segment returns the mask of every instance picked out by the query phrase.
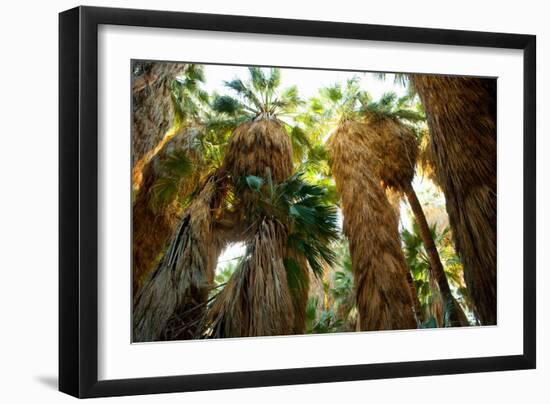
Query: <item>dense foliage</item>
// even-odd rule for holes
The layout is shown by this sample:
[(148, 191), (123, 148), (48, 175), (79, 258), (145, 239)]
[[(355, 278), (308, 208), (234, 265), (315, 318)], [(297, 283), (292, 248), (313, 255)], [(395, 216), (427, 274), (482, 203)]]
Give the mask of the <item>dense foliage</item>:
[[(423, 105), (406, 77), (400, 76), (396, 79), (408, 86), (402, 95), (388, 91), (376, 100), (365, 89), (360, 75), (319, 88), (317, 94), (305, 99), (299, 93), (299, 84), (281, 89), (283, 72), (279, 69), (250, 67), (246, 76), (226, 78), (224, 94), (204, 90), (208, 80), (202, 65), (187, 65), (183, 71), (178, 70), (168, 87), (174, 113), (169, 138), (162, 139), (156, 147), (154, 157), (135, 165), (134, 178), (154, 167), (155, 177), (149, 182), (134, 182), (135, 200), (143, 200), (156, 216), (169, 215), (174, 221), (166, 223), (175, 236), (155, 246), (155, 254), (149, 260), (148, 279), (133, 304), (143, 316), (140, 324), (147, 324), (145, 312), (159, 306), (153, 300), (159, 299), (146, 288), (162, 288), (159, 279), (170, 279), (169, 271), (183, 271), (176, 260), (167, 267), (166, 253), (186, 255), (176, 250), (175, 237), (179, 237), (179, 245), (198, 248), (192, 244), (181, 244), (183, 235), (191, 240), (214, 240), (217, 249), (190, 252), (206, 263), (198, 265), (188, 287), (177, 293), (188, 293), (184, 299), (175, 295), (172, 306), (163, 305), (165, 322), (157, 326), (163, 329), (151, 334), (153, 339), (207, 338), (220, 336), (268, 335), (274, 333), (331, 333), (361, 330), (356, 295), (358, 293), (350, 243), (342, 227), (343, 207), (331, 167), (334, 159), (327, 150), (327, 139), (348, 122), (365, 126), (365, 135), (380, 129), (385, 135), (400, 138), (399, 128), (413, 134), (413, 178), (395, 183), (385, 177), (380, 182), (388, 203), (396, 210), (401, 252), (410, 274), (411, 310), (414, 310), (418, 328), (451, 327), (452, 306), (455, 303), (467, 316), (467, 323), (477, 324), (476, 308), (465, 284), (463, 263), (457, 254), (446, 209), (445, 199), (426, 162), (431, 140)], [(404, 195), (418, 189), (424, 218), (418, 218), (418, 211), (411, 210)], [(253, 307), (252, 300), (262, 298), (255, 293), (276, 289), (266, 307)], [(385, 159), (370, 162), (368, 174), (386, 175)], [(286, 308), (293, 313), (283, 327), (276, 320)], [(199, 229), (195, 226), (190, 212), (205, 215)], [(271, 252), (261, 251), (266, 239), (279, 246)], [(436, 272), (434, 259), (443, 266), (445, 284)], [(418, 224), (425, 221), (429, 226), (429, 241)], [(453, 296), (442, 296), (440, 288), (447, 284)], [(274, 265), (264, 272), (273, 278), (260, 279), (264, 265)], [(134, 224), (140, 218), (134, 209)], [(391, 80), (380, 74), (378, 80)], [(370, 140), (357, 140), (368, 146)], [(207, 200), (204, 188), (210, 186)], [(392, 170), (400, 169), (398, 160)], [(251, 321), (262, 325), (255, 329)], [(192, 319), (192, 332), (187, 323)], [(144, 296), (149, 296), (145, 307)]]

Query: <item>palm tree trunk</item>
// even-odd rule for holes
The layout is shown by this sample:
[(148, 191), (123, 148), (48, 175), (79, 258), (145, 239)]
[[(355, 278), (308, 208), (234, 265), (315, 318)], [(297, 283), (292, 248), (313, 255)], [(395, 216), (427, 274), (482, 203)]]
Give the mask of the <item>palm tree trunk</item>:
[(294, 334), (295, 326), (292, 293), (288, 285), (284, 263), (285, 251), (286, 230), (278, 220), (264, 218), (256, 228), (248, 243), (248, 253), (240, 262), (227, 284), (216, 297), (208, 314), (212, 338), (285, 335)]
[(444, 307), (448, 308), (449, 312), (450, 326), (465, 326), (469, 325), (467, 318), (462, 309), (452, 294), (436, 247), (432, 236), (423, 210), (412, 184), (408, 184), (405, 188), (405, 193), (415, 217), (426, 251), (428, 255), (429, 263), (438, 285), (444, 302)]
[(132, 163), (134, 167), (156, 147), (174, 123), (175, 114), (171, 96), (171, 85), (176, 76), (184, 71), (186, 64), (155, 62), (144, 62), (138, 61), (133, 64), (132, 88), (133, 104), (132, 143)]
[[(182, 214), (182, 210), (180, 201), (196, 189), (200, 180), (201, 174), (199, 158), (187, 147), (190, 142), (187, 133), (181, 131), (168, 142), (163, 145), (161, 150), (149, 161), (142, 173), (143, 180), (140, 187), (136, 192), (135, 200), (132, 209), (132, 253), (133, 297), (137, 294), (148, 274), (155, 269), (177, 225)], [(179, 181), (173, 199), (160, 203), (155, 202), (154, 187), (157, 181), (167, 175), (164, 171), (162, 165), (166, 158), (175, 150), (184, 150), (193, 163), (193, 172), (187, 177)]]
[(157, 212), (151, 206), (151, 188), (160, 175), (157, 160), (161, 159), (170, 139), (176, 135), (178, 129), (174, 125), (174, 110), (171, 94), (171, 84), (175, 77), (186, 69), (184, 64), (135, 61), (132, 67), (132, 105), (133, 109), (132, 136), (132, 188), (136, 193), (132, 215), (133, 226), (132, 243), (132, 282), (133, 296), (135, 297), (147, 273), (153, 270), (177, 223), (178, 209), (173, 203)]
[(332, 172), (341, 198), (344, 218), (344, 234), (348, 237), (353, 267), (357, 306), (359, 315), (359, 329), (364, 330), (385, 330), (408, 329), (417, 327), (414, 311), (410, 285), (407, 280), (408, 269), (401, 249), (397, 218), (380, 183), (380, 179), (372, 165), (375, 160), (370, 149), (362, 142), (364, 126), (356, 122), (348, 121), (342, 123), (326, 144), (330, 155)]
[(194, 338), (200, 330), (200, 321), (205, 315), (207, 298), (213, 279), (218, 255), (226, 244), (214, 231), (214, 214), (220, 199), (219, 185), (217, 175), (212, 175), (205, 183), (201, 190), (186, 210), (173, 236), (169, 247), (155, 271), (147, 279), (139, 292), (134, 299), (133, 328), (133, 342), (147, 342), (159, 340)]
[(410, 269), (407, 273), (407, 280), (411, 293), (415, 315), (416, 317), (417, 323), (421, 324), (425, 321), (424, 314), (421, 307), (420, 301), (418, 297), (418, 292), (415, 285), (414, 286), (414, 281)]
[(496, 98), (496, 80), (474, 78), (425, 75), (411, 75), (412, 82), (421, 99), (427, 116), (438, 184), (442, 187), (446, 200), (447, 210), (455, 242), (455, 248), (463, 263), (465, 283), (476, 307), (476, 312), (483, 325), (496, 325), (497, 309), (496, 276)]
[[(411, 293), (415, 315), (418, 323), (421, 324), (424, 322), (424, 314), (422, 310), (420, 301), (418, 297), (418, 292), (414, 283), (414, 282), (410, 269), (407, 273), (407, 280)], [(389, 202), (393, 209), (397, 219), (399, 221), (401, 205), (401, 201), (403, 197), (403, 193), (398, 191), (394, 188), (386, 188), (385, 191)]]

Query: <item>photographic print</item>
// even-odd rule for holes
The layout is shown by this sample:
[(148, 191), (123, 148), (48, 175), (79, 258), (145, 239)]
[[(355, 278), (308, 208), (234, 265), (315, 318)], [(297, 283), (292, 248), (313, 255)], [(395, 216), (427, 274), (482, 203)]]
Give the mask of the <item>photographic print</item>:
[(496, 78), (401, 73), (248, 66), (132, 60), (130, 77), (132, 98), (131, 182), (132, 186), (132, 342), (143, 342), (484, 326), (497, 325), (496, 214)]
[(536, 369), (536, 35), (246, 16), (80, 6), (59, 14), (59, 390), (76, 397), (99, 397), (518, 370)]

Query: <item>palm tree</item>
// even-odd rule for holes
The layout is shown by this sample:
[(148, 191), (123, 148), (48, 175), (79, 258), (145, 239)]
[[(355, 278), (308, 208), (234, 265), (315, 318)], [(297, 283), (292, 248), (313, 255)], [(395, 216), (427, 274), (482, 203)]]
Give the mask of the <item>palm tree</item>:
[(332, 162), (332, 170), (341, 199), (344, 218), (344, 233), (348, 238), (352, 260), (356, 293), (356, 301), (359, 318), (359, 329), (364, 330), (382, 330), (416, 328), (417, 323), (414, 315), (411, 289), (407, 279), (407, 268), (401, 249), (398, 231), (398, 220), (381, 184), (376, 168), (374, 155), (365, 142), (365, 125), (357, 121), (348, 119), (341, 122), (326, 143)]
[[(134, 81), (133, 115), (134, 121), (132, 136), (132, 191), (138, 191), (144, 179), (143, 174), (149, 163), (163, 148), (168, 142), (186, 130), (188, 126), (197, 124), (199, 116), (204, 114), (203, 107), (208, 101), (208, 94), (199, 86), (205, 81), (204, 72), (202, 65), (190, 64), (170, 64), (142, 62), (135, 62), (134, 73), (143, 72)], [(149, 66), (154, 71), (165, 69), (164, 75), (154, 80), (148, 77), (159, 77), (154, 73), (143, 74), (144, 66)]]
[(217, 220), (223, 207), (223, 201), (225, 196), (223, 192), (225, 177), (217, 172), (209, 175), (185, 211), (173, 235), (169, 246), (156, 269), (151, 273), (134, 299), (133, 328), (134, 342), (193, 338), (201, 327), (200, 319), (204, 316), (208, 294), (212, 286), (217, 258), (228, 241)]
[[(192, 164), (185, 151), (185, 141), (186, 135), (182, 134), (169, 141), (157, 155), (150, 162), (143, 173), (144, 181), (136, 194), (133, 206), (132, 218), (133, 224), (132, 228), (133, 232), (132, 236), (133, 294), (137, 293), (147, 273), (154, 268), (157, 259), (177, 224), (182, 208), (180, 197), (184, 197), (189, 191), (188, 189), (195, 180), (189, 177), (198, 172), (193, 170)], [(181, 186), (182, 182), (188, 186)]]
[(207, 337), (227, 337), (273, 335), (285, 335), (304, 332), (308, 277), (307, 268), (311, 268), (314, 274), (321, 277), (324, 264), (333, 264), (336, 259), (330, 244), (338, 238), (336, 210), (334, 206), (323, 203), (325, 189), (304, 182), (300, 174), (294, 174), (285, 181), (277, 184), (273, 182), (268, 170), (266, 178), (247, 176), (244, 187), (251, 193), (247, 196), (254, 199), (254, 209), (246, 217), (250, 228), (245, 256), (241, 259), (227, 284), (215, 298), (210, 308)]
[[(417, 289), (422, 311), (424, 325), (433, 322), (434, 326), (447, 327), (452, 326), (451, 312), (453, 307), (443, 301), (440, 289), (433, 270), (417, 223), (414, 219), (410, 230), (404, 227), (401, 233), (406, 260), (413, 276), (414, 284)], [(463, 268), (454, 250), (450, 237), (450, 231), (448, 227), (444, 227), (440, 224), (430, 225), (430, 232), (440, 254), (441, 261), (445, 263), (445, 275), (449, 283), (460, 297), (460, 305), (471, 311), (463, 280)], [(463, 320), (466, 324), (467, 319)]]
[(203, 175), (204, 167), (207, 160), (203, 158), (204, 153), (200, 149), (200, 140), (204, 135), (203, 113), (205, 104), (208, 100), (208, 95), (199, 87), (204, 80), (203, 67), (196, 65), (186, 65), (185, 71), (171, 82), (171, 92), (166, 96), (171, 100), (174, 117), (173, 129), (160, 140), (154, 149), (150, 150), (148, 157), (143, 157), (134, 168), (133, 179), (134, 198), (132, 219), (133, 223), (133, 292), (135, 296), (148, 273), (154, 269), (176, 226), (184, 206), (182, 201), (194, 191)]
[(464, 277), (470, 294), (476, 307), (476, 314), (482, 324), (491, 325), (496, 324), (496, 123), (496, 80), (470, 77), (411, 74), (397, 74), (396, 81), (409, 86), (409, 93), (417, 93), (425, 110), (430, 133), (428, 154), (430, 164), (435, 172), (436, 182), (442, 189), (447, 202), (447, 210), (455, 242), (455, 247), (464, 265)]
[[(291, 247), (295, 233), (289, 227), (292, 221), (283, 221), (265, 211), (258, 217), (258, 190), (242, 186), (242, 178), (253, 179), (267, 174), (272, 189), (288, 180), (293, 171), (293, 160), (291, 128), (280, 118), (300, 104), (294, 87), (279, 93), (280, 71), (274, 68), (266, 75), (263, 69), (249, 68), (251, 78), (247, 83), (237, 78), (225, 84), (236, 92), (237, 98), (226, 96), (215, 96), (212, 108), (224, 118), (212, 120), (207, 126), (214, 132), (220, 130), (231, 133), (220, 165), (213, 173), (208, 175), (184, 212), (167, 251), (136, 297), (134, 307), (134, 339), (140, 341), (163, 339), (197, 338), (207, 326), (206, 308), (211, 304), (209, 299), (218, 255), (228, 242), (243, 241), (248, 242), (249, 260), (238, 268), (217, 298), (216, 303), (224, 296), (233, 301), (243, 294), (261, 297), (258, 291), (265, 291), (265, 300), (269, 297), (268, 291), (272, 291), (277, 301), (258, 302), (247, 299), (247, 306), (239, 308), (253, 319), (268, 319), (269, 325), (258, 323), (244, 327), (223, 328), (225, 336), (242, 335), (259, 335), (269, 329), (273, 332), (303, 332), (308, 283), (300, 280), (314, 262), (308, 258), (313, 252)], [(311, 246), (299, 238), (302, 248)], [(293, 215), (299, 206), (288, 211)], [(301, 214), (310, 213), (306, 208)]]
[(411, 232), (406, 227), (401, 230), (401, 236), (406, 260), (410, 270), (415, 289), (416, 288), (419, 301), (421, 314), (418, 316), (421, 320), (421, 324), (425, 324), (434, 321), (436, 326), (445, 326), (442, 300), (440, 295), (438, 286), (430, 272), (430, 264), (425, 251), (422, 238), (418, 234), (418, 227), (415, 221)]
[(268, 76), (262, 68), (249, 67), (250, 80), (245, 82), (237, 78), (224, 84), (235, 93), (237, 97), (225, 96), (217, 96), (213, 103), (213, 109), (219, 113), (224, 113), (229, 117), (233, 118), (236, 125), (226, 152), (225, 166), (231, 176), (238, 179), (243, 176), (249, 175), (264, 176), (266, 168), (270, 168), (273, 181), (278, 182), (285, 181), (293, 172), (292, 147), (291, 139), (287, 130), (289, 126), (280, 119), (294, 110), (300, 102), (295, 86), (281, 92), (277, 91), (281, 82), (280, 69), (271, 69)]
[[(295, 86), (279, 92), (281, 78), (279, 69), (267, 70), (249, 67), (250, 79), (246, 82), (238, 78), (226, 83), (226, 86), (235, 93), (236, 97), (226, 96), (218, 96), (214, 101), (213, 106), (216, 111), (234, 119), (237, 124), (227, 148), (223, 166), (235, 183), (242, 178), (253, 176), (260, 178), (268, 174), (272, 184), (280, 184), (287, 180), (294, 171), (294, 158), (298, 163), (310, 144), (304, 132), (284, 121), (285, 117), (293, 113), (301, 103)], [(257, 195), (252, 189), (245, 187), (238, 187), (238, 203), (242, 218), (248, 230), (246, 236), (251, 254), (263, 254), (268, 247), (264, 241), (276, 235), (279, 239), (273, 241), (273, 246), (283, 245), (272, 251), (273, 263), (272, 271), (281, 270), (281, 262), (291, 275), (281, 287), (288, 287), (290, 300), (281, 299), (281, 302), (291, 303), (286, 312), (278, 311), (274, 305), (266, 304), (263, 308), (274, 308), (271, 321), (281, 326), (274, 329), (276, 333), (288, 329), (286, 316), (293, 317), (290, 333), (303, 333), (305, 328), (305, 313), (309, 284), (307, 274), (309, 262), (304, 251), (293, 249), (287, 246), (293, 235), (286, 232), (288, 227), (272, 222), (268, 215), (260, 220), (250, 213), (257, 210)], [(269, 278), (256, 276), (251, 278), (256, 284), (241, 287), (266, 290), (274, 287)], [(247, 265), (236, 271), (233, 277), (238, 278), (260, 270), (254, 266), (250, 267), (250, 262), (259, 265), (261, 261), (248, 260)], [(224, 298), (232, 293), (240, 294), (248, 292), (238, 289), (231, 289), (232, 281), (223, 292)], [(261, 310), (260, 306), (252, 305), (244, 309), (253, 314)], [(259, 328), (247, 328), (247, 333), (255, 334), (264, 332)], [(281, 273), (272, 272), (273, 279), (283, 280)], [(300, 153), (295, 153), (293, 146), (300, 149)], [(297, 270), (289, 272), (289, 265)], [(232, 336), (230, 332), (226, 330), (225, 335)], [(237, 333), (236, 329), (232, 327), (231, 331)]]
[(431, 144), (438, 182), (443, 190), (447, 203), (447, 209), (456, 245), (456, 249), (464, 264), (464, 277), (470, 294), (475, 304), (477, 314), (482, 324), (496, 324), (496, 123), (496, 81), (491, 79), (414, 74), (410, 76), (411, 83), (419, 95), (426, 112), (431, 139)]
[(469, 321), (458, 303), (451, 292), (447, 278), (436, 246), (422, 207), (414, 190), (409, 183), (405, 190), (406, 195), (417, 222), (420, 235), (424, 243), (430, 265), (431, 272), (434, 276), (443, 300), (443, 306), (446, 310), (449, 318), (448, 326), (465, 326), (469, 325)]
[(337, 84), (321, 90), (319, 97), (312, 100), (312, 108), (325, 126), (320, 130), (326, 133), (328, 126), (336, 127), (331, 133), (326, 145), (331, 162), (331, 168), (341, 200), (344, 233), (348, 238), (354, 276), (356, 302), (358, 313), (358, 330), (375, 330), (415, 328), (417, 323), (414, 312), (414, 289), (408, 279), (408, 271), (400, 246), (397, 217), (382, 185), (374, 153), (366, 146), (364, 132), (368, 128), (362, 121), (361, 106), (371, 101), (369, 94), (360, 89), (358, 77), (347, 81), (344, 85)]
[(421, 110), (413, 108), (412, 100), (410, 96), (398, 98), (395, 93), (387, 93), (377, 102), (370, 102), (363, 105), (362, 109), (365, 119), (365, 124), (370, 127), (371, 131), (366, 131), (368, 145), (374, 152), (379, 160), (379, 175), (385, 186), (405, 194), (413, 212), (428, 255), (430, 265), (443, 299), (443, 305), (448, 309), (450, 317), (450, 325), (457, 326), (469, 324), (465, 315), (452, 294), (436, 247), (420, 202), (412, 185), (418, 153), (418, 144), (415, 123), (425, 121)]
[(174, 126), (175, 113), (171, 97), (172, 83), (176, 76), (183, 73), (186, 68), (186, 64), (142, 61), (134, 61), (132, 68), (132, 90), (133, 104), (132, 143), (132, 163), (134, 168), (145, 157), (151, 153), (169, 130)]
[(353, 288), (353, 272), (349, 246), (345, 240), (339, 240), (334, 246), (335, 255), (337, 256), (335, 265), (326, 268), (323, 277), (319, 279), (312, 279), (313, 285), (308, 302), (306, 314), (307, 320), (307, 333), (351, 332), (356, 330), (357, 324), (357, 312), (355, 304), (355, 296)]

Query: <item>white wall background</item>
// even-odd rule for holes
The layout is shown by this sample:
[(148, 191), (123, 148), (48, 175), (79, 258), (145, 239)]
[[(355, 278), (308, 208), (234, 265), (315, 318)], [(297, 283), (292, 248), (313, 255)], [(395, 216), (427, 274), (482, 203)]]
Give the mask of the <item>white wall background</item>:
[[(51, 4), (35, 1), (5, 2), (2, 10), (0, 66), (0, 185), (0, 251), (2, 255), (0, 267), (0, 401), (7, 403), (68, 403), (72, 398), (57, 392), (57, 87), (57, 13), (79, 3), (64, 0)], [(544, 2), (532, 0), (517, 2), (466, 0), (457, 2), (394, 0), (390, 2), (360, 2), (349, 0), (310, 4), (293, 0), (266, 1), (242, 0), (225, 1), (207, 0), (191, 3), (164, 0), (127, 2), (111, 0), (107, 1), (91, 1), (88, 5), (143, 8), (310, 19), (411, 26), (525, 33), (537, 34), (538, 44), (538, 192), (538, 369), (533, 371), (508, 372), (267, 388), (120, 398), (109, 399), (109, 402), (163, 403), (260, 402), (270, 403), (308, 401), (332, 403), (348, 400), (367, 402), (435, 402), (456, 403), (489, 401), (494, 402), (547, 402), (550, 396), (550, 353), (547, 343), (550, 339), (550, 328), (547, 311), (550, 301), (550, 275), (541, 264), (550, 260), (547, 246), (550, 242), (548, 205), (550, 197), (545, 174), (550, 170), (550, 162), (544, 155), (550, 146), (548, 137), (541, 135), (550, 131), (545, 112), (550, 109), (550, 102), (545, 93), (549, 90), (549, 77), (539, 73), (550, 71), (550, 28)]]

